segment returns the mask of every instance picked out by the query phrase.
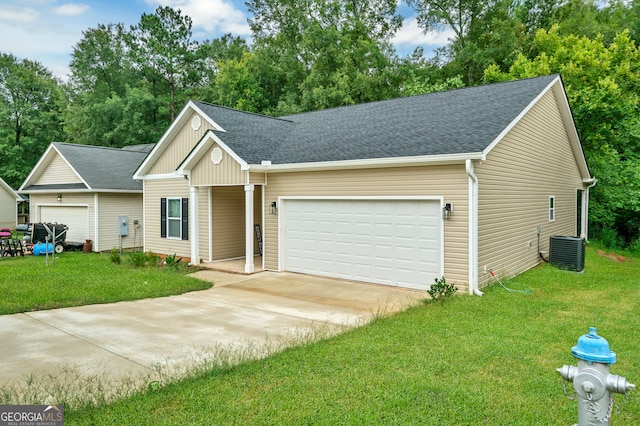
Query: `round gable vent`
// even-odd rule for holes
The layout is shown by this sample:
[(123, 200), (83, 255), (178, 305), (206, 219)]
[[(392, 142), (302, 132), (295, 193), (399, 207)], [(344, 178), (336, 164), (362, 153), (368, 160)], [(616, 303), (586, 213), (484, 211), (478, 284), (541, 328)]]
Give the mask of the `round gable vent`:
[(221, 149), (217, 147), (216, 147), (212, 150), (211, 155), (211, 161), (215, 164), (217, 165), (221, 163), (222, 159), (223, 158)]
[(191, 122), (191, 126), (194, 131), (196, 131), (200, 128), (201, 124), (201, 120), (200, 116), (196, 115), (192, 118)]

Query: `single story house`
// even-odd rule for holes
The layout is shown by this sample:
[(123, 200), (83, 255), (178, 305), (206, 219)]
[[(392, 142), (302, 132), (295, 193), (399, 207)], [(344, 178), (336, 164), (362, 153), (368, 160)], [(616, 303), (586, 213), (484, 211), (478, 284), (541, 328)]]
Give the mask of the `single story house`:
[(506, 278), (538, 265), (552, 235), (587, 236), (588, 189), (596, 183), (590, 175), (560, 75), (546, 76), (356, 105), (274, 118), (195, 101), (188, 103), (133, 175), (144, 183), (144, 250), (187, 257), (194, 263), (245, 257), (245, 274), (254, 272), (254, 256), (260, 256), (265, 270), (297, 272), (425, 290), (440, 276), (470, 293), (481, 294), (480, 288), (491, 282), (490, 269)]
[(67, 242), (82, 243), (91, 239), (93, 251), (105, 251), (114, 248), (133, 248), (142, 246), (143, 209), (142, 204), (142, 183), (132, 180), (132, 175), (154, 144), (129, 146), (121, 149), (65, 143), (52, 142), (19, 189), (20, 193), (29, 194), (31, 222), (39, 222), (62, 223), (69, 227), (66, 238)]
[(23, 200), (18, 193), (11, 188), (4, 180), (0, 178), (0, 228), (6, 228), (15, 229), (18, 222), (18, 203), (21, 203)]

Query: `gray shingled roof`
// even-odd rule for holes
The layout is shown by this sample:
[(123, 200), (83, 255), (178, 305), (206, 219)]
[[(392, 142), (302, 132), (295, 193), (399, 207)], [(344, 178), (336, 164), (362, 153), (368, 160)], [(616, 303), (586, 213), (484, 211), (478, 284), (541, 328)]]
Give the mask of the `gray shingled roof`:
[(257, 164), (266, 159), (275, 164), (282, 164), (399, 157), (475, 153), (482, 152), (558, 75), (535, 78), (473, 87), (330, 109), (274, 118), (239, 111), (202, 102), (195, 102), (199, 108), (227, 132), (216, 132), (220, 139), (249, 164)]
[[(142, 182), (133, 180), (132, 176), (134, 172), (144, 159), (153, 145), (138, 146), (134, 149), (122, 149), (54, 142), (55, 147), (88, 184), (91, 190), (107, 190), (142, 191)], [(28, 190), (39, 189), (34, 187), (24, 188)], [(50, 185), (46, 188), (53, 189)]]

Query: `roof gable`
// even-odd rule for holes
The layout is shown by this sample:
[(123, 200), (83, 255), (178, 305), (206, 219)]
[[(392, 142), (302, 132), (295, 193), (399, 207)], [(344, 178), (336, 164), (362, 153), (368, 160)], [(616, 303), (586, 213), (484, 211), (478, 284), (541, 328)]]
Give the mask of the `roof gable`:
[[(144, 158), (151, 146), (143, 147), (137, 146), (133, 149), (124, 149), (54, 142), (48, 148), (21, 187), (20, 191), (74, 190), (130, 192), (142, 192), (142, 184), (132, 179), (133, 172)], [(50, 166), (54, 163), (57, 156), (63, 159), (77, 179), (70, 178), (66, 181), (40, 182), (39, 178), (45, 174)]]
[(23, 199), (18, 195), (16, 191), (14, 191), (1, 177), (0, 179), (0, 188), (10, 195), (11, 197), (16, 199), (16, 201), (23, 201)]

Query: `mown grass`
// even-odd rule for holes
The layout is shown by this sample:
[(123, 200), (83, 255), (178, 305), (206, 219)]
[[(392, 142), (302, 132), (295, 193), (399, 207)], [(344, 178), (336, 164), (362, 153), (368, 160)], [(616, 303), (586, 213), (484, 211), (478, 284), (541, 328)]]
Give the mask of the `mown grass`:
[(45, 256), (5, 257), (0, 258), (0, 314), (7, 314), (64, 307), (115, 302), (165, 296), (209, 288), (212, 284), (188, 276), (184, 273), (151, 266), (136, 268), (126, 263), (127, 254), (123, 254), (123, 265), (118, 265), (110, 261), (109, 256), (93, 253), (66, 252), (56, 255), (53, 263), (50, 255), (48, 267)]
[[(626, 377), (630, 382), (640, 384), (640, 316), (639, 259), (618, 259), (607, 257), (590, 247), (584, 274), (562, 271), (543, 265), (503, 284), (511, 288), (532, 288), (531, 296), (508, 292), (496, 285), (486, 288), (484, 297), (456, 296), (442, 303), (428, 303), (388, 318), (380, 318), (365, 326), (327, 340), (290, 349), (265, 359), (227, 368), (218, 368), (164, 387), (154, 388), (110, 405), (65, 412), (66, 425), (132, 424), (141, 425), (287, 424), (352, 425), (402, 424), (449, 425), (563, 425), (576, 423), (577, 403), (565, 397), (562, 380), (555, 369), (565, 364), (576, 364), (570, 349), (594, 325), (618, 355), (618, 362), (612, 366), (612, 372)], [(622, 412), (614, 411), (612, 423), (618, 425), (640, 425), (640, 394), (631, 391), (627, 400), (621, 395), (615, 396)]]

